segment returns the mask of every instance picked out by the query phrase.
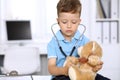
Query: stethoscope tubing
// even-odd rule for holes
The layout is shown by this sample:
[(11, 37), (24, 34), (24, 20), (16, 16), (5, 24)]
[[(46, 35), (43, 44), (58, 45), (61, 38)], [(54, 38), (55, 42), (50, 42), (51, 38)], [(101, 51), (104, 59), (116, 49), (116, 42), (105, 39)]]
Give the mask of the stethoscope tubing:
[[(57, 37), (54, 32), (53, 27), (59, 23), (55, 23), (51, 25), (51, 30), (56, 40), (60, 50), (62, 54), (66, 57), (68, 56), (64, 53), (64, 52), (61, 46), (60, 45), (59, 41)], [(81, 25), (85, 28), (84, 29), (82, 33), (79, 37), (79, 39), (78, 39), (73, 47), (69, 56), (72, 56), (73, 53), (76, 48), (78, 42), (84, 34), (86, 30), (86, 26), (82, 24), (78, 24)]]

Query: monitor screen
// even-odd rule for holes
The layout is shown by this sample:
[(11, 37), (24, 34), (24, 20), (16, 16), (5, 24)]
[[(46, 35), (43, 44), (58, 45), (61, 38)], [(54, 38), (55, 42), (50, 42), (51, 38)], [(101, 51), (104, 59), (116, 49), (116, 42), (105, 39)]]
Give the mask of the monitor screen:
[(10, 21), (6, 21), (6, 25), (7, 35), (7, 39), (8, 41), (19, 40), (31, 40), (32, 38), (31, 31), (31, 27), (29, 19), (28, 21), (20, 20), (22, 21), (15, 20), (17, 21), (12, 21), (8, 20)]

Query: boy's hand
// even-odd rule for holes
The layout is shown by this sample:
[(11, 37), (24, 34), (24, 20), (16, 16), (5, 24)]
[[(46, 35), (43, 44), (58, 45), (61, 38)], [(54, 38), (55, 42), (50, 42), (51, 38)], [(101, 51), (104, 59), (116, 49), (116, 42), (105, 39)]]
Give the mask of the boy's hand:
[(64, 75), (67, 76), (68, 76), (68, 71), (69, 67), (67, 66), (65, 66), (63, 67), (64, 71)]
[(93, 66), (93, 71), (96, 72), (97, 72), (102, 68), (103, 62), (102, 61), (98, 63), (98, 66), (97, 64), (94, 68)]
[(73, 65), (77, 64), (78, 60), (78, 59), (72, 56), (68, 56), (70, 57), (67, 57), (65, 63), (64, 64), (64, 68), (63, 66), (65, 75), (68, 75), (68, 71), (69, 67), (71, 67)]

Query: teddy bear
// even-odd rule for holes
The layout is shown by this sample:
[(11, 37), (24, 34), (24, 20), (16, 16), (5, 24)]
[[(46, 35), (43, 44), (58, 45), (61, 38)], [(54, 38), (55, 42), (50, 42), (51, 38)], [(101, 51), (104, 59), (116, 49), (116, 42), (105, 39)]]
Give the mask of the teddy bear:
[[(95, 67), (101, 60), (102, 56), (102, 49), (100, 45), (95, 41), (91, 41), (89, 42), (83, 46), (78, 48), (78, 54), (80, 57), (75, 59), (77, 59), (77, 60), (75, 64), (70, 67), (69, 66), (68, 72), (68, 76), (69, 76), (71, 80), (95, 80), (96, 74), (97, 73), (92, 70), (94, 66)], [(67, 61), (66, 62), (67, 64)]]

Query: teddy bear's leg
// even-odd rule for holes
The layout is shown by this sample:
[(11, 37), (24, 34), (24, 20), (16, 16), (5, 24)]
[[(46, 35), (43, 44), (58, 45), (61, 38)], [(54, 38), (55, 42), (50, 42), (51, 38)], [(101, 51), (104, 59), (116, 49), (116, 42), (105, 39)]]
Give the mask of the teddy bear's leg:
[(68, 71), (68, 74), (71, 80), (76, 80), (76, 74), (75, 69), (71, 66)]
[(71, 66), (68, 71), (68, 74), (71, 80), (80, 80), (80, 76), (81, 78), (80, 73), (80, 72), (77, 66)]

